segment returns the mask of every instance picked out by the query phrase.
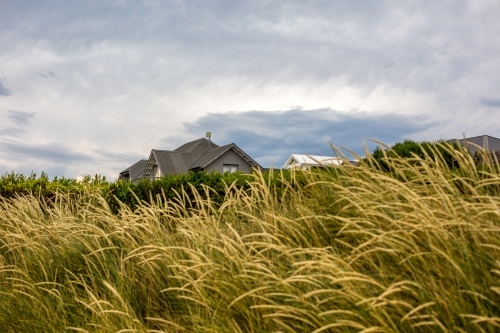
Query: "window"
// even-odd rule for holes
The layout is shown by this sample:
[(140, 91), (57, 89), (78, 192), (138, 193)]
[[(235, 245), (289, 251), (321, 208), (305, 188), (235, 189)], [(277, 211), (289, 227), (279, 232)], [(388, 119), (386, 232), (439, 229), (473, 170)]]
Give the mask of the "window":
[(232, 173), (238, 171), (238, 165), (236, 164), (223, 164), (223, 170), (224, 174), (226, 172)]

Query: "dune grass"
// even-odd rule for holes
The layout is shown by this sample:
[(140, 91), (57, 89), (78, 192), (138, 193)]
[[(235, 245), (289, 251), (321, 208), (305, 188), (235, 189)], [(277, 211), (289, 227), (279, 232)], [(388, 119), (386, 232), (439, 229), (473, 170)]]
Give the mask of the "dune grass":
[(500, 332), (500, 175), (497, 162), (485, 155), (485, 163), (478, 168), (468, 153), (450, 150), (461, 168), (450, 170), (437, 151), (434, 158), (387, 158), (392, 173), (381, 172), (372, 158), (358, 167), (348, 166), (305, 172), (307, 185), (299, 188), (284, 179), (279, 191), (269, 186), (261, 174), (257, 174), (246, 191), (233, 187), (221, 205), (212, 203), (207, 188), (191, 202), (181, 192), (174, 201), (157, 198), (133, 211), (124, 204), (115, 215), (99, 193), (90, 189), (78, 195), (60, 194), (50, 207), (34, 196), (0, 201), (0, 327), (2, 332), (355, 332)]

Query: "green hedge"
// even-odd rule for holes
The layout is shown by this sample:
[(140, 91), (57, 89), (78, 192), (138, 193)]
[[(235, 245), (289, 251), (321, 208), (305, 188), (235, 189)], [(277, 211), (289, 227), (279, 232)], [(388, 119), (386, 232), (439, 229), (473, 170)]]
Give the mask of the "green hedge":
[[(35, 173), (27, 177), (18, 173), (7, 173), (0, 177), (0, 197), (9, 198), (31, 194), (38, 196), (49, 204), (57, 192), (78, 194), (89, 189), (99, 191), (114, 211), (118, 211), (120, 202), (134, 209), (142, 202), (149, 202), (153, 200), (173, 199), (180, 193), (184, 192), (188, 199), (188, 203), (193, 204), (195, 197), (194, 192), (205, 193), (207, 187), (211, 189), (208, 194), (214, 203), (221, 203), (226, 193), (228, 186), (232, 184), (238, 188), (248, 189), (248, 183), (258, 177), (262, 177), (267, 186), (273, 187), (278, 194), (291, 182), (291, 173), (286, 170), (269, 171), (262, 174), (224, 173), (226, 174), (216, 173), (190, 172), (185, 174), (165, 176), (157, 180), (151, 181), (145, 179), (136, 184), (119, 180), (109, 183), (106, 178), (98, 175), (93, 176), (85, 176), (83, 180), (79, 181), (69, 178), (55, 178), (51, 180), (43, 173), (38, 178)], [(294, 177), (295, 186), (301, 186), (305, 179), (301, 175)]]
[(220, 203), (225, 194), (226, 184), (232, 184), (234, 181), (238, 187), (245, 187), (247, 183), (251, 180), (252, 176), (238, 173), (229, 174), (196, 172), (190, 172), (185, 174), (165, 176), (159, 179), (152, 181), (145, 179), (136, 184), (119, 180), (111, 184), (107, 196), (108, 202), (114, 210), (118, 209), (118, 204), (117, 200), (127, 205), (132, 208), (136, 207), (140, 201), (147, 202), (154, 200), (166, 198), (167, 200), (175, 198), (178, 194), (183, 192), (187, 194), (189, 199), (194, 200), (193, 188), (200, 193), (204, 192), (204, 185), (214, 190), (210, 194), (211, 199)]
[[(226, 191), (231, 184), (239, 189), (249, 190), (249, 182), (254, 181), (256, 177), (261, 177), (267, 186), (274, 188), (278, 195), (282, 192), (286, 185), (292, 183), (291, 173), (286, 170), (281, 170), (277, 171), (269, 171), (262, 174), (221, 173), (190, 172), (185, 174), (165, 176), (155, 181), (150, 181), (145, 179), (136, 184), (122, 181), (117, 181), (111, 184), (107, 196), (108, 202), (113, 210), (117, 211), (119, 206), (119, 202), (123, 203), (134, 209), (138, 206), (139, 201), (146, 202), (153, 200), (171, 200), (177, 197), (183, 192), (187, 197), (189, 206), (195, 202), (195, 193), (208, 194), (211, 200), (217, 204), (221, 203), (226, 195)], [(294, 177), (295, 186), (300, 186), (306, 183), (304, 176)]]

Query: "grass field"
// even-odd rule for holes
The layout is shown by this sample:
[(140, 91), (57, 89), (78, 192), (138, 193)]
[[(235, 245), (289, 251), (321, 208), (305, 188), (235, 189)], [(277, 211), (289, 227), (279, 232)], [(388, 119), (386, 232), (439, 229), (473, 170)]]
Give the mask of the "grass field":
[(460, 168), (451, 170), (439, 158), (389, 159), (390, 173), (380, 171), (370, 160), (358, 167), (344, 166), (323, 171), (306, 172), (307, 185), (297, 188), (292, 180), (283, 184), (278, 192), (258, 173), (247, 190), (231, 189), (221, 205), (212, 203), (202, 191), (193, 202), (181, 193), (175, 201), (159, 198), (133, 211), (125, 205), (115, 215), (97, 190), (89, 189), (79, 194), (60, 194), (49, 207), (35, 196), (0, 201), (0, 332), (380, 332), (499, 332), (500, 327), (500, 175), (497, 162), (486, 159), (479, 169), (467, 153), (452, 152)]

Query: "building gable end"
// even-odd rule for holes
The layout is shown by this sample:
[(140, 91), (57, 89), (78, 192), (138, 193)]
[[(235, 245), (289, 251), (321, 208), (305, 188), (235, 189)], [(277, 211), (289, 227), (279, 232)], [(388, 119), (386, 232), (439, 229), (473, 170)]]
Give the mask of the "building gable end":
[(154, 152), (154, 150), (151, 151), (151, 152), (143, 174), (143, 177), (151, 177), (151, 172), (152, 174), (153, 167), (156, 163), (156, 158)]
[(262, 167), (235, 144), (233, 143), (228, 145), (214, 156), (206, 161), (205, 161), (200, 165), (196, 168), (200, 168), (202, 169), (206, 167), (212, 163), (227, 152), (227, 151), (232, 150), (244, 160), (252, 167), (254, 168), (258, 168), (262, 170)]

